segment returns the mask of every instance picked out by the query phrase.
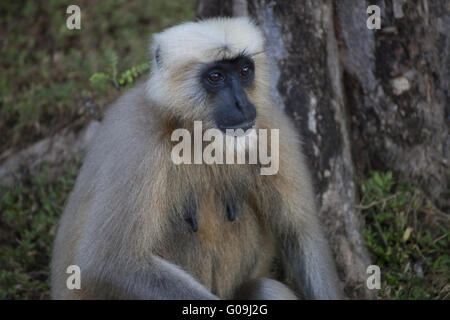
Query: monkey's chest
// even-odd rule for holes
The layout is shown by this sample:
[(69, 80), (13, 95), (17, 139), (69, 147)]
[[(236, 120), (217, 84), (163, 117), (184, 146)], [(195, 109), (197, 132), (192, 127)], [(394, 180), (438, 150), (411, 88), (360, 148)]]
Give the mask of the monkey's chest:
[(173, 229), (167, 236), (166, 246), (161, 253), (163, 257), (181, 267), (188, 272), (213, 293), (223, 298), (231, 298), (235, 289), (244, 282), (256, 277), (269, 276), (274, 254), (274, 242), (271, 235), (265, 225), (256, 212), (244, 203), (240, 207), (234, 220), (230, 221), (226, 206), (223, 209), (222, 203), (215, 198), (200, 204), (195, 216), (197, 228), (193, 228), (192, 222), (177, 218), (172, 219)]

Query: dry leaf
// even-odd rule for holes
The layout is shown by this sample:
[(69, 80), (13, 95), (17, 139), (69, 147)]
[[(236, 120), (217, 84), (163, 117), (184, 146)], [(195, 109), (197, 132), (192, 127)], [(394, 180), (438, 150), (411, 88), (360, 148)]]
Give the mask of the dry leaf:
[(405, 242), (409, 239), (411, 234), (413, 230), (413, 228), (412, 227), (408, 227), (405, 231), (402, 238), (403, 242)]

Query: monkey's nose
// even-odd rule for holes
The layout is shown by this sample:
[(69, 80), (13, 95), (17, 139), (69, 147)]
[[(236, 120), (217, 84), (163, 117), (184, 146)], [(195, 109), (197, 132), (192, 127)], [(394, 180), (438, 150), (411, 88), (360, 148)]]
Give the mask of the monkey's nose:
[(245, 111), (246, 108), (248, 108), (249, 102), (245, 95), (243, 94), (237, 94), (235, 97), (235, 104), (239, 111)]

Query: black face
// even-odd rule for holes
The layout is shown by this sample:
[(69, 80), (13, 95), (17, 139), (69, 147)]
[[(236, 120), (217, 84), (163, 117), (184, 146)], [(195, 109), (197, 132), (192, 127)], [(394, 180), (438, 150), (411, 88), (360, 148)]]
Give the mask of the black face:
[(245, 92), (244, 88), (252, 86), (254, 79), (254, 63), (250, 57), (242, 56), (235, 59), (219, 61), (207, 65), (201, 75), (201, 81), (203, 86), (211, 96), (213, 108), (212, 113), (213, 119), (217, 127), (223, 132), (227, 129), (241, 129), (246, 130), (250, 128), (255, 124), (256, 114), (256, 109)]

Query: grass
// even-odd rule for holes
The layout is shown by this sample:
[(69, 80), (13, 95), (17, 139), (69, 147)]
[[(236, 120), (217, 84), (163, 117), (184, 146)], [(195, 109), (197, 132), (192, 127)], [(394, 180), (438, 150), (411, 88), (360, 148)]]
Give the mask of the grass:
[[(0, 267), (0, 299), (42, 299), (49, 298), (49, 285), (47, 280), (49, 275), (49, 263), (51, 255), (53, 239), (55, 235), (57, 222), (60, 216), (65, 202), (73, 186), (78, 169), (78, 165), (74, 164), (66, 164), (59, 168), (43, 167), (39, 174), (33, 175), (27, 173), (22, 176), (21, 182), (6, 190), (0, 190)], [(53, 179), (49, 177), (59, 177)]]
[(82, 124), (89, 120), (90, 114), (88, 107), (94, 105), (101, 109), (117, 96), (117, 90), (112, 86), (100, 91), (91, 85), (89, 79), (94, 73), (106, 71), (110, 66), (108, 55), (112, 52), (118, 56), (118, 70), (130, 70), (147, 62), (149, 58), (149, 44), (150, 34), (182, 21), (194, 19), (195, 1), (169, 0), (105, 0), (96, 2), (85, 0), (76, 1), (81, 10), (81, 30), (69, 30), (66, 26), (66, 7), (74, 2), (68, 0), (60, 1), (19, 1), (7, 0), (0, 2), (0, 44), (2, 55), (0, 62), (0, 139), (0, 161), (2, 154), (8, 154), (72, 124)]
[(365, 220), (364, 236), (366, 244), (373, 256), (373, 260), (381, 269), (382, 288), (379, 293), (379, 298), (390, 299), (450, 299), (450, 217), (432, 205), (419, 190), (408, 183), (395, 180), (392, 173), (373, 172), (370, 176), (360, 182), (362, 198), (360, 207)]

